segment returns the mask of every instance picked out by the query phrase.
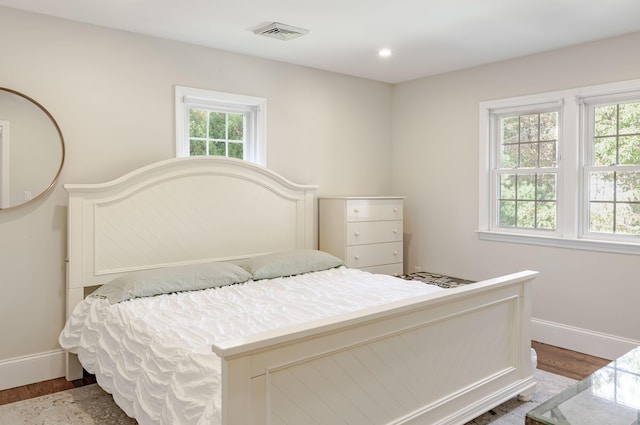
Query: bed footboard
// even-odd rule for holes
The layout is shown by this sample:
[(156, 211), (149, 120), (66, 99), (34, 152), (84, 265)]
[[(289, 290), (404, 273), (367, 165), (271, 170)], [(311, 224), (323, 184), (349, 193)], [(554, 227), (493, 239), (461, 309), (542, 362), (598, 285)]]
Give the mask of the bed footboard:
[(515, 396), (530, 397), (535, 387), (530, 357), (531, 283), (537, 272), (525, 271), (410, 300), (294, 327), (216, 345), (212, 349), (222, 358), (222, 424), (229, 425), (343, 423), (352, 424), (462, 424)]

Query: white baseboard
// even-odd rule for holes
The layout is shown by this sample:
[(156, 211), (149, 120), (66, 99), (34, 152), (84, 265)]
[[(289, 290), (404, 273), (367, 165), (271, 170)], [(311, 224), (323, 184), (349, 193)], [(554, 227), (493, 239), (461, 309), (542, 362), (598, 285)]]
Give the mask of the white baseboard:
[(0, 390), (12, 388), (61, 377), (65, 375), (65, 351), (61, 350), (56, 350), (47, 352), (24, 356), (5, 360), (0, 360)]
[(640, 341), (630, 339), (602, 333), (534, 318), (532, 320), (532, 339), (536, 341), (607, 359), (615, 359), (627, 352), (640, 345)]

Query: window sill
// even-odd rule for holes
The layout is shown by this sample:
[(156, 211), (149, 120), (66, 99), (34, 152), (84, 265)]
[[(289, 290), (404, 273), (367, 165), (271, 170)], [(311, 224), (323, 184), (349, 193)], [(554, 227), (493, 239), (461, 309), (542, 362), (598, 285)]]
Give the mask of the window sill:
[(622, 254), (640, 255), (640, 244), (596, 240), (590, 239), (567, 238), (522, 234), (507, 233), (483, 230), (478, 230), (477, 233), (480, 240), (496, 241), (501, 242), (537, 245), (580, 250), (607, 252)]

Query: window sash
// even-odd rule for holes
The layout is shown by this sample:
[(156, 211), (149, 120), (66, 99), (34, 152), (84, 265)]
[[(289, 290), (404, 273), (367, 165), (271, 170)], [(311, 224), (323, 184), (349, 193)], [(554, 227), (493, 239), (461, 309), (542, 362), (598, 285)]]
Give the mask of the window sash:
[[(248, 141), (253, 139), (254, 135), (246, 133), (252, 128), (252, 111), (236, 112), (225, 111), (223, 108), (215, 107), (189, 106), (189, 116), (191, 116), (191, 111), (194, 110), (206, 112), (205, 134), (203, 138), (189, 134), (188, 138), (191, 152), (192, 148), (192, 142), (203, 142), (205, 150), (204, 155), (219, 155), (211, 152), (211, 143), (223, 143), (225, 149), (224, 156), (230, 157), (229, 146), (234, 143), (243, 145), (243, 160), (251, 154), (247, 155), (247, 148), (250, 148)], [(224, 137), (212, 137), (210, 125), (211, 124), (210, 117), (211, 113), (224, 114), (225, 119), (224, 128)], [(229, 115), (243, 115), (242, 139), (231, 139), (229, 133)]]
[[(640, 91), (629, 91), (631, 92), (617, 93), (583, 98), (579, 100), (583, 106), (581, 112), (582, 127), (581, 144), (583, 148), (581, 180), (580, 238), (610, 241), (621, 241), (625, 243), (640, 243), (640, 229), (631, 224), (625, 227), (630, 231), (625, 232), (624, 219), (631, 217), (636, 213), (628, 211), (640, 208), (639, 200), (634, 200), (630, 202), (624, 198), (618, 199), (623, 194), (619, 194), (619, 177), (628, 176), (632, 173), (640, 173), (640, 163), (628, 165), (619, 163), (620, 151), (619, 138), (629, 136), (620, 134), (617, 127), (615, 133), (605, 137), (615, 139), (616, 145), (614, 149), (615, 157), (610, 164), (600, 165), (595, 164), (596, 150), (596, 141), (604, 138), (596, 136), (595, 130), (596, 118), (596, 108), (631, 103), (640, 103)], [(613, 180), (611, 187), (599, 189), (608, 193), (593, 199), (592, 189), (598, 182), (594, 179), (596, 174), (609, 174)], [(610, 222), (605, 222), (599, 228), (595, 225), (604, 216), (609, 216)], [(627, 214), (623, 214), (626, 208)]]
[[(562, 114), (562, 100), (551, 100), (544, 102), (538, 102), (531, 104), (517, 105), (489, 110), (490, 124), (489, 128), (490, 160), (490, 221), (488, 227), (490, 231), (495, 231), (531, 234), (559, 235), (559, 226), (561, 197), (560, 160), (559, 150), (561, 146)], [(555, 166), (540, 167), (540, 155), (538, 151), (537, 167), (520, 167), (521, 161), (521, 147), (529, 144), (518, 139), (517, 146), (519, 150), (518, 155), (518, 166), (511, 168), (504, 168), (502, 162), (503, 146), (502, 120), (506, 118), (519, 117), (534, 114), (543, 114), (556, 111), (558, 115), (556, 125), (557, 129)], [(555, 226), (551, 228), (543, 228), (539, 227), (538, 215), (545, 200), (536, 199), (532, 200), (515, 200), (515, 226), (509, 226), (502, 224), (501, 207), (501, 175), (535, 176), (544, 174), (551, 174), (555, 176), (555, 196), (553, 201), (555, 205), (554, 220)], [(533, 203), (534, 226), (518, 226), (517, 206), (519, 201)], [(541, 142), (539, 136), (537, 141), (533, 142), (538, 148)]]

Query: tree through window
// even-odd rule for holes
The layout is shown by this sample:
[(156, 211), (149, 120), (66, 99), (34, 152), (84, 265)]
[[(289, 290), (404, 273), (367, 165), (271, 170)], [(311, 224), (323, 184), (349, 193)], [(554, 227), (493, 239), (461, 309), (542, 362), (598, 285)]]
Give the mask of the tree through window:
[(590, 153), (586, 167), (589, 192), (588, 201), (588, 232), (640, 236), (640, 100), (633, 102), (606, 104), (588, 104), (590, 131)]
[(614, 252), (640, 254), (640, 79), (490, 101), (480, 102), (479, 223), (478, 234), (480, 239)]
[(189, 109), (189, 146), (190, 156), (203, 155), (212, 155), (233, 157), (241, 159), (244, 159), (245, 131), (245, 115), (237, 113), (229, 113), (222, 111), (209, 110), (195, 107)]
[(247, 160), (266, 166), (266, 99), (248, 96), (177, 86), (176, 91), (176, 153), (178, 157), (189, 156), (225, 156)]
[(496, 174), (497, 194), (497, 226), (507, 228), (544, 229), (555, 230), (557, 211), (557, 170), (558, 130), (558, 111), (550, 111), (514, 115), (510, 114), (496, 116), (500, 133), (499, 142), (500, 146), (499, 167)]

